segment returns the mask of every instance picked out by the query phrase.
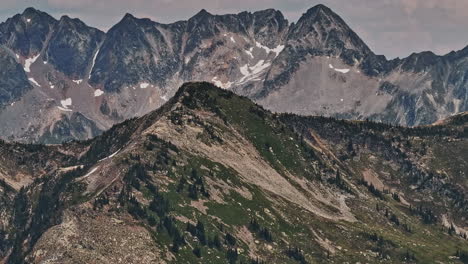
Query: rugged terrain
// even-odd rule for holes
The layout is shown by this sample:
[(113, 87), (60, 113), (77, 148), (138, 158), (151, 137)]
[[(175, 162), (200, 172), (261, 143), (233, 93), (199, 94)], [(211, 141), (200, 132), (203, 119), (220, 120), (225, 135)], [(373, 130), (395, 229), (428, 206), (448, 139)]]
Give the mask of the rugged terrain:
[(6, 263), (343, 263), (468, 263), (468, 252), (467, 155), (468, 151), (467, 114), (462, 114), (429, 126), (408, 128), (363, 121), (344, 121), (331, 118), (273, 114), (248, 99), (206, 83), (189, 83), (182, 86), (173, 98), (156, 111), (118, 124), (94, 139), (50, 146), (1, 142), (0, 179), (0, 257)]
[(30, 8), (0, 24), (0, 137), (6, 140), (28, 142), (58, 143), (71, 140), (92, 138), (113, 125), (126, 119), (143, 115), (159, 107), (174, 95), (180, 85), (188, 81), (208, 81), (241, 95), (246, 96), (272, 111), (363, 120), (367, 119), (398, 125), (412, 126), (429, 124), (459, 112), (467, 111), (467, 49), (440, 56), (427, 52), (412, 55), (407, 58), (390, 60), (375, 54), (337, 14), (323, 5), (317, 5), (308, 10), (296, 23), (289, 23), (279, 11), (271, 9), (250, 13), (213, 15), (203, 10), (188, 20), (164, 24), (126, 14), (122, 20), (105, 33), (86, 25), (82, 21), (65, 16), (58, 20), (41, 11)]

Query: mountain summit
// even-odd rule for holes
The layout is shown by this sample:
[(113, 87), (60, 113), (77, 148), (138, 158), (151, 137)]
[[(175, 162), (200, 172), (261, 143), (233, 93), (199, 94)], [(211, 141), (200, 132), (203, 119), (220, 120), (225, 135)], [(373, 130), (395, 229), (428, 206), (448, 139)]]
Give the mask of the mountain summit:
[[(290, 40), (294, 40), (298, 42), (305, 48), (314, 49), (318, 51), (336, 55), (349, 50), (356, 52), (363, 57), (372, 53), (365, 43), (357, 35), (339, 16), (326, 6), (322, 5), (318, 5), (311, 8), (304, 14), (302, 16), (296, 24), (292, 26), (288, 37)], [(355, 63), (352, 59), (350, 63)]]
[(317, 5), (308, 10), (296, 23), (289, 24), (280, 11), (272, 9), (235, 14), (215, 15), (203, 10), (188, 20), (165, 24), (127, 14), (106, 33), (86, 25), (79, 20), (66, 17), (57, 20), (43, 12), (30, 8), (0, 24), (1, 64), (9, 66), (0, 68), (0, 76), (6, 76), (0, 91), (0, 137), (9, 140), (32, 142), (59, 143), (67, 140), (91, 138), (125, 119), (143, 115), (158, 108), (171, 98), (183, 83), (193, 81), (206, 81), (254, 100), (271, 111), (294, 113), (304, 115), (321, 115), (349, 119), (368, 119), (380, 122), (409, 126), (426, 125), (454, 114), (468, 110), (467, 79), (463, 77), (468, 67), (468, 55), (464, 50), (439, 56), (427, 52), (414, 54), (407, 58), (388, 60), (383, 56), (374, 54), (358, 35), (338, 15), (324, 5)]

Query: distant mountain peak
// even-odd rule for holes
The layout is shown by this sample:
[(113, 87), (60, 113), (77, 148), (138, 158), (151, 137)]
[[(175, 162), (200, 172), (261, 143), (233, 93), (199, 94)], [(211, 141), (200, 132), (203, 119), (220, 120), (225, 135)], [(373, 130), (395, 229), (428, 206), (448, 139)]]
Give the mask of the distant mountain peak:
[(199, 12), (189, 19), (189, 21), (198, 21), (207, 19), (211, 17), (213, 17), (214, 16), (205, 9), (201, 9)]
[(32, 7), (29, 7), (25, 9), (21, 15), (21, 16), (26, 18), (28, 19), (39, 18), (49, 20), (49, 22), (56, 21), (56, 19), (55, 19), (47, 13), (39, 10)]
[(133, 15), (129, 13), (126, 13), (122, 19), (121, 22), (126, 21), (134, 21), (138, 19)]
[(79, 19), (73, 19), (66, 15), (65, 15), (60, 18), (59, 23), (61, 25), (65, 24), (67, 25), (72, 24), (76, 24), (78, 21), (78, 23), (81, 22)]
[(289, 38), (296, 41), (307, 48), (312, 48), (320, 50), (326, 53), (330, 53), (338, 55), (344, 52), (354, 51), (360, 53), (360, 56), (350, 55), (354, 58), (344, 58), (348, 64), (353, 64), (355, 60), (359, 60), (363, 55), (372, 53), (366, 44), (360, 38), (346, 23), (341, 17), (325, 5), (320, 4), (311, 8), (304, 14), (300, 18), (297, 23), (293, 25), (290, 31)]
[(129, 13), (126, 13), (119, 22), (112, 27), (110, 28), (109, 32), (119, 29), (126, 28), (130, 26), (132, 28), (137, 24), (139, 19)]
[(253, 15), (259, 17), (268, 18), (275, 17), (280, 19), (281, 20), (286, 20), (283, 15), (281, 11), (274, 9), (264, 9), (266, 10), (262, 10), (254, 12)]
[(333, 13), (333, 11), (327, 6), (323, 4), (318, 4), (314, 6), (310, 8), (309, 8), (307, 12), (313, 12), (322, 11), (330, 13)]
[(67, 15), (63, 15), (60, 19), (60, 21), (70, 21), (74, 19), (71, 18)]
[[(0, 67), (0, 73), (4, 73), (4, 86), (0, 85), (0, 105), (5, 104), (6, 115), (16, 118), (25, 107), (28, 115), (21, 123), (12, 125), (0, 119), (0, 137), (24, 140), (38, 140), (35, 136), (49, 128), (41, 123), (61, 124), (48, 118), (50, 112), (55, 115), (56, 106), (39, 115), (36, 107), (49, 105), (45, 99), (39, 102), (31, 96), (25, 97), (25, 101), (10, 105), (23, 95), (10, 96), (17, 88), (10, 80), (20, 76), (23, 82), (32, 85), (34, 93), (44, 94), (59, 105), (60, 101), (69, 97), (75, 102), (69, 110), (85, 114), (103, 130), (122, 120), (146, 113), (159, 107), (172, 97), (181, 83), (198, 80), (213, 82), (220, 87), (254, 99), (270, 110), (303, 114), (326, 115), (349, 119), (364, 118), (407, 125), (427, 124), (450, 113), (465, 111), (467, 106), (466, 95), (467, 80), (464, 75), (468, 66), (468, 49), (445, 56), (437, 56), (430, 52), (415, 54), (407, 58), (389, 61), (383, 56), (376, 56), (359, 36), (330, 7), (320, 4), (307, 9), (297, 22), (290, 24), (279, 10), (269, 9), (228, 14), (211, 13), (204, 8), (186, 20), (165, 24), (127, 13), (105, 33), (87, 26), (81, 20), (65, 15), (56, 19), (34, 8), (29, 8), (0, 24), (0, 46), (6, 47), (5, 60), (16, 66), (17, 72), (25, 71), (26, 75), (10, 74), (5, 67)], [(50, 132), (62, 140), (66, 138), (62, 133)], [(414, 73), (427, 74), (424, 80)], [(2, 94), (2, 89), (7, 86), (9, 92)], [(198, 96), (197, 103), (203, 100)]]
[(4, 22), (0, 24), (0, 45), (5, 45), (16, 53), (26, 57), (36, 54), (42, 50), (45, 41), (48, 35), (57, 22), (58, 21), (48, 14), (31, 7), (25, 9), (22, 14), (18, 14), (8, 19)]
[(88, 27), (84, 22), (77, 18), (72, 18), (67, 15), (65, 15), (60, 18), (59, 23), (61, 25), (75, 26), (82, 27)]
[(32, 7), (29, 7), (25, 9), (22, 14), (25, 15), (38, 14), (36, 13), (42, 12)]
[(195, 16), (210, 16), (213, 14), (209, 13), (206, 9), (201, 9)]
[(306, 20), (311, 20), (315, 22), (324, 23), (334, 23), (342, 25), (348, 27), (345, 22), (346, 21), (342, 20), (340, 16), (331, 9), (323, 4), (319, 4), (307, 10), (305, 14), (299, 19), (298, 24)]

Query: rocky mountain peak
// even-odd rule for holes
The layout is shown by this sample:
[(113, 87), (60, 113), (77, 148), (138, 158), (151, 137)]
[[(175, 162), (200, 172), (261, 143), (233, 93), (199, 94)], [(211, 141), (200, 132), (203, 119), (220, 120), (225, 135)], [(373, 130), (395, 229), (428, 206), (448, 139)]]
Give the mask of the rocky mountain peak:
[(95, 62), (91, 75), (91, 85), (103, 84), (105, 91), (119, 91), (123, 85), (135, 85), (139, 82), (149, 83), (155, 83), (160, 80), (165, 80), (167, 75), (176, 69), (171, 61), (167, 67), (165, 61), (161, 60), (161, 56), (168, 56), (171, 47), (167, 44), (163, 34), (159, 31), (158, 27), (165, 27), (167, 31), (167, 25), (162, 25), (148, 19), (139, 19), (130, 14), (126, 14), (123, 19), (109, 30), (97, 56)]
[(18, 15), (15, 16), (11, 19), (13, 23), (18, 24), (22, 24), (26, 27), (29, 28), (37, 28), (43, 26), (47, 26), (51, 27), (57, 23), (57, 20), (47, 13), (36, 9), (31, 7), (29, 7), (24, 10), (22, 14)]
[(62, 16), (59, 21), (52, 35), (46, 50), (46, 60), (50, 61), (57, 69), (73, 79), (82, 79), (87, 73), (86, 71), (90, 60), (91, 60), (96, 49), (102, 41), (104, 37), (104, 33), (98, 29), (87, 26), (86, 24), (79, 19), (66, 16)]
[[(0, 24), (0, 47), (5, 49), (3, 65), (10, 65), (0, 68), (0, 75), (5, 77), (5, 87), (0, 99), (6, 110), (0, 113), (0, 137), (30, 140), (31, 136), (46, 130), (60, 118), (51, 120), (47, 117), (65, 111), (82, 113), (104, 130), (124, 119), (142, 115), (159, 107), (171, 98), (182, 83), (196, 80), (213, 82), (220, 87), (255, 100), (264, 107), (277, 112), (290, 112), (307, 115), (324, 115), (350, 119), (369, 119), (405, 125), (428, 124), (444, 117), (467, 109), (466, 96), (467, 79), (465, 75), (468, 64), (468, 48), (442, 56), (426, 53), (415, 54), (405, 59), (388, 60), (383, 56), (376, 56), (349, 26), (329, 8), (318, 4), (306, 11), (296, 23), (290, 24), (279, 10), (272, 9), (234, 14), (212, 14), (203, 9), (190, 19), (169, 24), (158, 23), (145, 18), (138, 18), (128, 13), (106, 33), (88, 26), (80, 20), (64, 16), (58, 21), (41, 11), (30, 8)], [(27, 83), (32, 86), (32, 94), (45, 97), (40, 102), (32, 97), (23, 97), (23, 93), (15, 94), (17, 87)], [(12, 126), (9, 118), (18, 118), (20, 111), (28, 114), (19, 124)], [(73, 100), (72, 108), (61, 110), (61, 100)], [(49, 109), (33, 118), (31, 114), (46, 104)], [(413, 73), (425, 73), (424, 78)], [(63, 94), (57, 93), (59, 86)]]
[(205, 9), (201, 9), (198, 13), (191, 18), (193, 20), (197, 20), (202, 19), (213, 16), (211, 13), (210, 13)]
[(47, 13), (45, 12), (43, 12), (32, 7), (29, 7), (25, 9), (21, 15), (22, 17), (27, 18), (39, 18), (49, 20), (55, 20), (54, 18)]
[(86, 28), (95, 31), (93, 30), (97, 30), (86, 25), (84, 22), (77, 18), (70, 18), (69, 16), (65, 15), (61, 17), (58, 23), (58, 27), (60, 28), (64, 28), (64, 27), (77, 30), (82, 30)]
[(59, 23), (66, 24), (64, 23), (72, 24), (78, 22), (84, 23), (80, 21), (82, 20), (76, 19), (78, 18), (74, 19), (71, 18), (67, 15), (65, 15), (60, 18)]
[(187, 29), (189, 32), (195, 30), (200, 27), (206, 28), (213, 24), (214, 21), (216, 16), (213, 15), (204, 9), (202, 9), (195, 15), (188, 20), (188, 29)]
[(287, 32), (289, 25), (288, 21), (279, 10), (271, 9), (267, 9), (253, 13), (254, 21), (253, 25), (256, 38), (260, 38), (265, 44), (271, 47), (278, 45), (278, 40), (281, 40), (285, 32)]
[(25, 15), (29, 15), (41, 12), (39, 11), (33, 7), (27, 7), (23, 12), (22, 14)]
[(274, 9), (264, 9), (266, 10), (262, 10), (254, 12), (253, 15), (255, 18), (256, 19), (261, 20), (259, 19), (263, 19), (267, 21), (270, 20), (274, 20), (287, 23), (287, 19), (284, 16), (281, 11)]
[(297, 23), (292, 26), (289, 35), (289, 39), (297, 41), (297, 45), (305, 46), (309, 48), (315, 49), (321, 52), (338, 55), (352, 51), (358, 52), (362, 55), (371, 53), (370, 49), (367, 46), (351, 28), (346, 23), (340, 16), (324, 5), (320, 4), (311, 8), (299, 19)]
[(124, 22), (124, 21), (127, 22), (137, 20), (137, 18), (133, 15), (129, 13), (126, 13), (122, 19), (119, 23)]
[(334, 24), (337, 26), (347, 28), (346, 23), (341, 19), (339, 15), (334, 12), (329, 8), (323, 4), (319, 4), (307, 10), (300, 18), (297, 23), (298, 25), (302, 24), (309, 25), (319, 23), (327, 25)]
[(318, 4), (310, 8), (302, 15), (300, 19), (315, 19), (320, 18), (321, 14), (322, 16), (323, 17), (329, 15), (335, 15), (335, 14), (331, 9), (326, 6), (322, 4)]
[[(112, 36), (114, 36), (114, 34), (119, 34), (124, 31), (130, 33), (133, 31), (137, 30), (141, 30), (145, 31), (146, 29), (145, 28), (154, 26), (158, 24), (150, 19), (146, 18), (138, 18), (133, 15), (129, 13), (126, 13), (122, 19), (116, 24), (112, 27), (111, 27), (107, 33)], [(135, 33), (137, 32), (132, 32)]]
[(129, 13), (126, 13), (119, 22), (109, 29), (108, 33), (113, 34), (111, 33), (117, 30), (126, 29), (135, 27), (138, 23), (139, 19)]
[(418, 72), (423, 71), (429, 67), (438, 63), (441, 62), (441, 57), (437, 55), (430, 51), (423, 51), (425, 52), (415, 53), (411, 54), (411, 55), (403, 60), (402, 68), (405, 70), (410, 71)]
[(0, 44), (3, 44), (15, 52), (25, 57), (28, 57), (38, 53), (42, 50), (45, 40), (48, 34), (57, 22), (55, 19), (46, 13), (32, 8), (28, 8), (21, 14), (15, 15), (14, 17), (10, 18), (5, 22), (0, 24)]

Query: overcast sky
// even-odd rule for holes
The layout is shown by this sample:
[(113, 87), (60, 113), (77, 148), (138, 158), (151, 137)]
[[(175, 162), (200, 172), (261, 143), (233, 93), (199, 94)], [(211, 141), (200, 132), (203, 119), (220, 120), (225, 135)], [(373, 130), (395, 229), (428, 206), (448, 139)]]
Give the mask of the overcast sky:
[(106, 30), (121, 19), (126, 12), (131, 13), (137, 17), (147, 17), (153, 20), (164, 23), (187, 19), (203, 8), (214, 14), (237, 13), (243, 11), (255, 11), (270, 8), (280, 9), (290, 22), (294, 22), (309, 8), (319, 3), (327, 5), (340, 15), (361, 37), (371, 48), (374, 52), (385, 55), (390, 58), (407, 56), (413, 52), (430, 50), (438, 54), (445, 54), (452, 50), (459, 50), (468, 45), (468, 0), (324, 0), (320, 1), (308, 0), (183, 0), (0, 0), (0, 21), (4, 21), (9, 17), (17, 13), (21, 13), (25, 8), (31, 6), (47, 12), (57, 18), (64, 14), (79, 18), (91, 26)]

